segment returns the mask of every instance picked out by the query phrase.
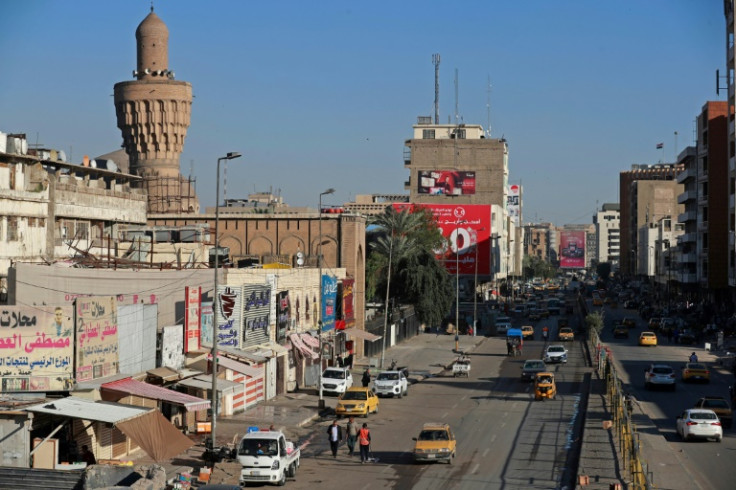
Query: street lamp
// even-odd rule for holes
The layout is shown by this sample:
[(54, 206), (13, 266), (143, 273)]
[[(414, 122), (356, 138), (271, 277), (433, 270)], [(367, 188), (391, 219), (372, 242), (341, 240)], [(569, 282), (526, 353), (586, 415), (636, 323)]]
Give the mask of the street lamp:
[(318, 264), (319, 276), (318, 280), (319, 286), (319, 314), (318, 327), (319, 349), (319, 377), (318, 381), (319, 399), (318, 405), (320, 409), (325, 408), (325, 401), (323, 397), (322, 382), (322, 372), (323, 368), (322, 363), (323, 354), (322, 339), (322, 330), (323, 326), (322, 315), (323, 303), (322, 292), (322, 196), (332, 194), (336, 191), (334, 188), (330, 188), (319, 194), (319, 211), (318, 228), (319, 232), (318, 253)]
[(384, 365), (386, 343), (387, 329), (390, 295), (389, 297), (390, 287), (391, 270), (392, 260), (392, 253), (394, 233), (394, 229), (392, 224), (390, 241), (389, 252), (389, 260), (387, 278), (387, 283), (386, 300), (384, 316), (384, 322), (381, 357), (380, 368), (383, 369)]
[[(480, 241), (476, 240), (475, 255), (475, 267), (474, 290), (474, 304), (473, 327), (473, 336), (476, 337), (477, 321), (477, 292), (478, 260), (478, 254), (479, 242)], [(478, 232), (485, 231), (485, 227), (482, 227), (476, 231)]]
[(237, 152), (229, 152), (223, 157), (218, 158), (217, 162), (216, 185), (215, 228), (215, 253), (214, 272), (213, 309), (213, 321), (212, 344), (211, 354), (212, 356), (212, 372), (211, 405), (212, 414), (211, 421), (211, 448), (214, 452), (216, 445), (216, 429), (218, 405), (217, 390), (217, 343), (218, 315), (220, 304), (218, 293), (219, 243), (219, 206), (220, 184), (220, 162), (223, 160), (231, 160), (241, 157), (241, 154)]
[(459, 351), (459, 280), (459, 253), (460, 249), (459, 240), (459, 236), (458, 232), (460, 224), (465, 224), (468, 222), (463, 220), (456, 222), (455, 237), (456, 268), (456, 312), (455, 335), (455, 352)]

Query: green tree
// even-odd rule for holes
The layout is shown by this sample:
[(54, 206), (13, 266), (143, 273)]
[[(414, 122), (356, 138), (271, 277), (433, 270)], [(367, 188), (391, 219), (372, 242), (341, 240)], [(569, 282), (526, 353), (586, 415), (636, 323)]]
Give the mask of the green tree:
[[(430, 212), (424, 208), (398, 211), (389, 206), (384, 213), (374, 217), (371, 221), (373, 230), (368, 233), (369, 253), (366, 270), (366, 297), (384, 301), (387, 287), (390, 298), (401, 303), (414, 305), (418, 320), (429, 325), (439, 325), (449, 310), (454, 297), (454, 291), (448, 274), (443, 265), (436, 260), (434, 251), (445, 247), (446, 243)], [(390, 268), (390, 282), (388, 279)]]

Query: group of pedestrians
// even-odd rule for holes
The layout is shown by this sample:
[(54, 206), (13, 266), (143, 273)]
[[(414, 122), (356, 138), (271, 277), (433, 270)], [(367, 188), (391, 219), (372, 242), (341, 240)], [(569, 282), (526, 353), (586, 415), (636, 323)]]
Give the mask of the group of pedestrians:
[(361, 428), (354, 420), (354, 416), (350, 416), (348, 422), (345, 427), (345, 437), (343, 440), (343, 429), (335, 419), (327, 429), (328, 439), (333, 457), (336, 458), (339, 445), (344, 439), (348, 448), (348, 455), (352, 457), (355, 452), (356, 441), (358, 443), (361, 461), (362, 464), (369, 462), (371, 435), (367, 423), (363, 423)]

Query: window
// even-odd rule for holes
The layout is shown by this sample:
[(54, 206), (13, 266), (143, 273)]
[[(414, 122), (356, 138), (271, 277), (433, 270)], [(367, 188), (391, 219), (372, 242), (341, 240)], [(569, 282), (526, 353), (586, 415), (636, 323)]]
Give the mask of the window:
[(435, 130), (433, 129), (424, 129), (422, 133), (422, 139), (435, 139)]
[(7, 241), (11, 242), (12, 241), (18, 241), (18, 217), (8, 217), (7, 228)]

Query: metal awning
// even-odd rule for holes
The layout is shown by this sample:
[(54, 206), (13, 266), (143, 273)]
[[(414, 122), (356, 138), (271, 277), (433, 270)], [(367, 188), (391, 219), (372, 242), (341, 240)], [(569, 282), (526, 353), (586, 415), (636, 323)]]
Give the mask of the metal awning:
[(129, 378), (131, 374), (116, 374), (76, 383), (75, 390), (96, 390), (100, 388), (103, 384), (110, 382), (116, 381), (122, 379)]
[[(262, 376), (262, 371), (257, 368), (230, 358), (218, 355), (218, 365), (222, 366), (226, 368), (246, 375), (253, 378)], [(211, 355), (209, 358), (211, 359)]]
[(219, 350), (225, 353), (251, 361), (259, 364), (267, 362), (271, 356), (260, 355), (256, 352), (230, 348), (224, 347), (220, 347)]
[(315, 359), (319, 358), (318, 354), (308, 347), (302, 340), (300, 334), (291, 334), (290, 337), (293, 346), (307, 358)]
[(288, 349), (286, 347), (279, 344), (273, 341), (269, 341), (268, 343), (261, 344), (260, 343), (258, 347), (265, 349), (269, 349), (273, 351), (276, 356), (281, 355), (288, 353)]
[(169, 367), (165, 366), (145, 371), (148, 375), (159, 378), (165, 382), (175, 381), (179, 379), (179, 373), (175, 370)]
[(190, 411), (196, 411), (206, 409), (210, 407), (210, 400), (204, 399), (169, 389), (145, 383), (129, 378), (108, 383), (102, 384), (101, 389), (157, 400), (181, 406)]
[(369, 341), (375, 341), (381, 339), (382, 337), (360, 329), (354, 327), (343, 330), (345, 334), (353, 337)]
[(144, 415), (154, 409), (137, 407), (111, 402), (97, 402), (82, 398), (70, 396), (72, 397), (57, 399), (29, 407), (26, 407), (24, 410), (35, 413), (42, 413), (57, 416), (115, 424)]
[(301, 333), (300, 336), (301, 340), (307, 345), (319, 350), (320, 346), (320, 340), (312, 335), (308, 333)]
[[(210, 375), (202, 375), (180, 381), (176, 384), (179, 386), (191, 387), (192, 388), (211, 391), (212, 387), (212, 380)], [(221, 393), (230, 394), (237, 394), (243, 392), (244, 388), (243, 384), (223, 379), (217, 378), (217, 391)]]

